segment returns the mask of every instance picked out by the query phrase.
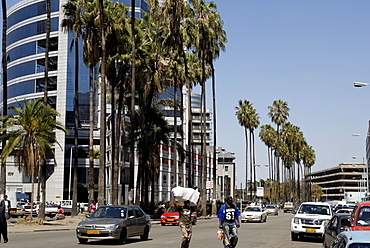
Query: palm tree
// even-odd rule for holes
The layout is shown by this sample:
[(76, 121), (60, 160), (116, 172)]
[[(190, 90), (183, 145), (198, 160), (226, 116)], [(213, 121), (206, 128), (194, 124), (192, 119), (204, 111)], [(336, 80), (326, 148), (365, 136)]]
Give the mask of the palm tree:
[[(6, 37), (7, 25), (6, 0), (2, 0), (2, 15), (3, 19), (2, 36), (2, 74), (3, 96), (2, 94), (3, 100), (3, 105), (2, 116), (6, 116), (8, 107), (7, 104), (7, 67), (6, 54), (7, 56), (6, 49)], [(5, 163), (1, 163), (0, 180), (1, 180), (0, 185), (0, 195), (1, 195), (5, 194), (6, 188), (6, 165)], [(6, 142), (5, 138), (2, 142), (2, 147), (5, 147), (6, 143)], [(6, 132), (4, 129), (4, 136)]]
[(67, 132), (61, 123), (57, 122), (54, 118), (60, 114), (55, 109), (43, 103), (42, 99), (25, 101), (23, 108), (20, 103), (18, 103), (19, 107), (12, 106), (8, 109), (15, 113), (15, 116), (4, 116), (0, 119), (3, 123), (0, 131), (9, 130), (5, 135), (1, 135), (1, 139), (9, 139), (1, 154), (1, 162), (4, 163), (11, 154), (15, 156), (15, 161), (19, 171), (24, 171), (27, 176), (31, 177), (32, 184), (31, 199), (30, 199), (32, 203), (34, 199), (34, 182), (35, 174), (40, 167), (41, 163), (48, 159), (54, 159), (54, 153), (51, 142), (60, 145), (56, 139), (54, 131), (59, 130)]
[[(279, 153), (280, 127), (287, 119), (289, 115), (289, 109), (286, 102), (285, 102), (281, 100), (275, 100), (272, 105), (268, 107), (269, 111), (268, 115), (271, 119), (277, 126), (277, 146), (276, 150), (277, 154), (276, 172), (277, 176), (277, 182), (280, 183), (280, 177), (279, 158), (280, 154)], [(278, 195), (278, 199), (280, 196), (280, 190), (277, 190)]]
[(268, 155), (267, 153), (268, 158), (269, 170), (269, 178), (273, 180), (274, 179), (273, 160), (273, 150), (275, 149), (276, 145), (275, 146), (276, 142), (277, 134), (275, 129), (270, 125), (268, 124), (266, 124), (261, 126), (261, 130), (260, 131), (259, 136), (262, 142), (264, 142), (268, 149)]
[[(75, 49), (75, 69), (74, 76), (75, 74), (74, 95), (74, 119), (75, 123), (74, 130), (74, 143), (75, 151), (77, 151), (78, 145), (79, 116), (79, 101), (78, 97), (79, 83), (79, 38), (82, 33), (82, 29), (84, 28), (84, 20), (82, 17), (84, 10), (84, 2), (80, 0), (71, 0), (63, 6), (64, 9), (65, 19), (63, 19), (61, 24), (62, 28), (66, 31), (74, 31), (75, 36), (73, 45)], [(78, 157), (78, 152), (74, 152), (73, 173), (73, 194), (72, 199), (73, 203), (77, 203), (77, 185)], [(72, 204), (72, 216), (76, 216), (78, 213), (77, 208), (77, 204)]]

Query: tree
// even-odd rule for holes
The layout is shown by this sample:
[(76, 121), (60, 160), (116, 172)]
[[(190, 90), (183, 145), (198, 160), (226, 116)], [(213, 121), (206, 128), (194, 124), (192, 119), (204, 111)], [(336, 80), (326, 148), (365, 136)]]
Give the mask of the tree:
[[(2, 0), (2, 16), (3, 20), (2, 33), (2, 80), (3, 90), (2, 88), (3, 96), (2, 94), (3, 99), (3, 103), (2, 116), (6, 116), (7, 114), (7, 98), (8, 100), (7, 93), (7, 63), (6, 59), (7, 59), (6, 47), (7, 19), (7, 15), (6, 0)], [(4, 195), (6, 190), (6, 165), (5, 163), (1, 163), (0, 180), (0, 196)], [(2, 147), (5, 147), (6, 143), (6, 142), (5, 138), (2, 142)], [(5, 129), (3, 135), (5, 135), (6, 130)]]
[(16, 114), (13, 116), (5, 116), (1, 117), (0, 121), (2, 121), (1, 132), (8, 129), (8, 132), (0, 136), (1, 139), (9, 139), (0, 156), (2, 163), (5, 163), (6, 159), (11, 155), (14, 155), (16, 165), (17, 165), (20, 172), (24, 171), (27, 177), (31, 177), (32, 186), (31, 197), (30, 199), (32, 203), (34, 199), (34, 182), (35, 174), (45, 160), (54, 159), (54, 153), (52, 143), (60, 145), (56, 139), (54, 131), (59, 130), (67, 133), (67, 132), (61, 123), (57, 122), (55, 118), (60, 115), (57, 111), (48, 105), (45, 105), (41, 99), (24, 101), (24, 106), (18, 103), (19, 107), (12, 106), (8, 109)]
[[(77, 151), (78, 145), (79, 116), (79, 100), (78, 96), (79, 84), (79, 38), (82, 34), (82, 30), (84, 27), (84, 20), (82, 17), (84, 10), (85, 5), (83, 1), (79, 0), (71, 0), (63, 6), (64, 10), (65, 17), (62, 21), (61, 25), (64, 30), (69, 31), (74, 31), (75, 36), (71, 46), (75, 45), (74, 46), (75, 50), (75, 55), (74, 88), (74, 123), (75, 121), (74, 130), (74, 143), (75, 151)], [(73, 172), (73, 191), (72, 202), (74, 203), (72, 206), (72, 216), (76, 216), (78, 214), (77, 207), (77, 186), (78, 157), (78, 153), (76, 152), (74, 153)]]
[[(285, 102), (281, 100), (275, 100), (272, 105), (268, 107), (269, 111), (268, 115), (271, 119), (277, 126), (277, 148), (276, 146), (277, 158), (276, 168), (277, 180), (279, 184), (280, 182), (280, 177), (279, 158), (280, 154), (279, 153), (280, 132), (280, 127), (287, 119), (289, 115), (289, 109), (286, 102)], [(278, 189), (278, 198), (280, 198), (280, 192)]]

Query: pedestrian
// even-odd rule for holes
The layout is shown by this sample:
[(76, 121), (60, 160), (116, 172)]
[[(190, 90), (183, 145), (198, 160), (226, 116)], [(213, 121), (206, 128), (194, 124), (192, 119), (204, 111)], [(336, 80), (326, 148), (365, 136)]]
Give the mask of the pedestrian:
[(240, 213), (239, 211), (233, 203), (233, 199), (231, 196), (227, 196), (225, 200), (225, 204), (223, 204), (220, 208), (218, 213), (219, 223), (219, 229), (222, 229), (223, 233), (223, 240), (224, 248), (235, 248), (238, 241), (238, 232), (237, 228), (241, 227), (240, 226)]
[(96, 202), (94, 199), (91, 204), (89, 206), (89, 212), (91, 213), (95, 212), (96, 208)]
[(63, 208), (62, 208), (59, 204), (56, 216), (56, 219), (59, 220), (65, 219), (65, 212)]
[(179, 225), (181, 229), (182, 235), (182, 237), (181, 248), (188, 248), (192, 235), (192, 219), (191, 217), (193, 212), (197, 212), (196, 211), (200, 206), (200, 202), (199, 198), (196, 206), (190, 206), (190, 201), (188, 200), (184, 201), (184, 205), (180, 207), (177, 203), (176, 197), (174, 196), (173, 195), (173, 200), (175, 208), (176, 208), (179, 213)]
[(7, 199), (7, 195), (4, 195), (3, 199), (0, 203), (0, 242), (1, 240), (1, 234), (4, 240), (4, 244), (8, 242), (7, 223), (7, 219), (11, 218), (10, 217), (10, 210), (11, 206), (10, 201)]

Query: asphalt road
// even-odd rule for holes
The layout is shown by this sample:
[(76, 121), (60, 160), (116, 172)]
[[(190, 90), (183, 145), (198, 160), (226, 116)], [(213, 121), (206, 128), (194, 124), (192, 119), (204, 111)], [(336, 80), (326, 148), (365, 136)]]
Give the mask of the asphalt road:
[[(290, 236), (290, 221), (293, 216), (291, 213), (280, 213), (279, 216), (268, 216), (266, 223), (243, 223), (239, 231), (239, 242), (237, 247), (260, 248), (275, 248), (279, 247), (283, 248), (317, 248), (322, 247), (321, 241), (316, 238), (306, 238), (301, 241), (291, 241)], [(14, 248), (48, 248), (52, 247), (65, 248), (77, 247), (81, 248), (100, 247), (121, 247), (113, 242), (99, 241), (92, 241), (85, 245), (78, 244), (75, 233), (72, 229), (68, 231), (49, 231), (21, 233), (9, 233), (9, 243), (0, 245), (4, 247), (8, 246)], [(129, 238), (123, 247), (150, 248), (169, 248), (180, 247), (181, 237), (180, 227), (176, 226), (162, 226), (157, 224), (152, 227), (149, 240), (141, 242), (140, 238)], [(222, 242), (217, 240), (218, 219), (208, 219), (206, 220), (199, 220), (197, 225), (193, 227), (193, 236), (190, 247), (195, 248), (208, 248), (223, 247)]]

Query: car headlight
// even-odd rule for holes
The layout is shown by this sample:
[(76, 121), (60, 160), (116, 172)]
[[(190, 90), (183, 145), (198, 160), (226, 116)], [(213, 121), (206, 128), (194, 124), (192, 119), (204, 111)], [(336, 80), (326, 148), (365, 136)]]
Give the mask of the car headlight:
[(84, 225), (83, 224), (79, 224), (78, 223), (77, 228), (84, 228)]
[(299, 224), (299, 218), (294, 217), (296, 218), (293, 219), (293, 223), (295, 224)]
[(119, 227), (119, 225), (117, 224), (115, 225), (113, 225), (107, 226), (107, 229), (112, 230), (120, 228)]

